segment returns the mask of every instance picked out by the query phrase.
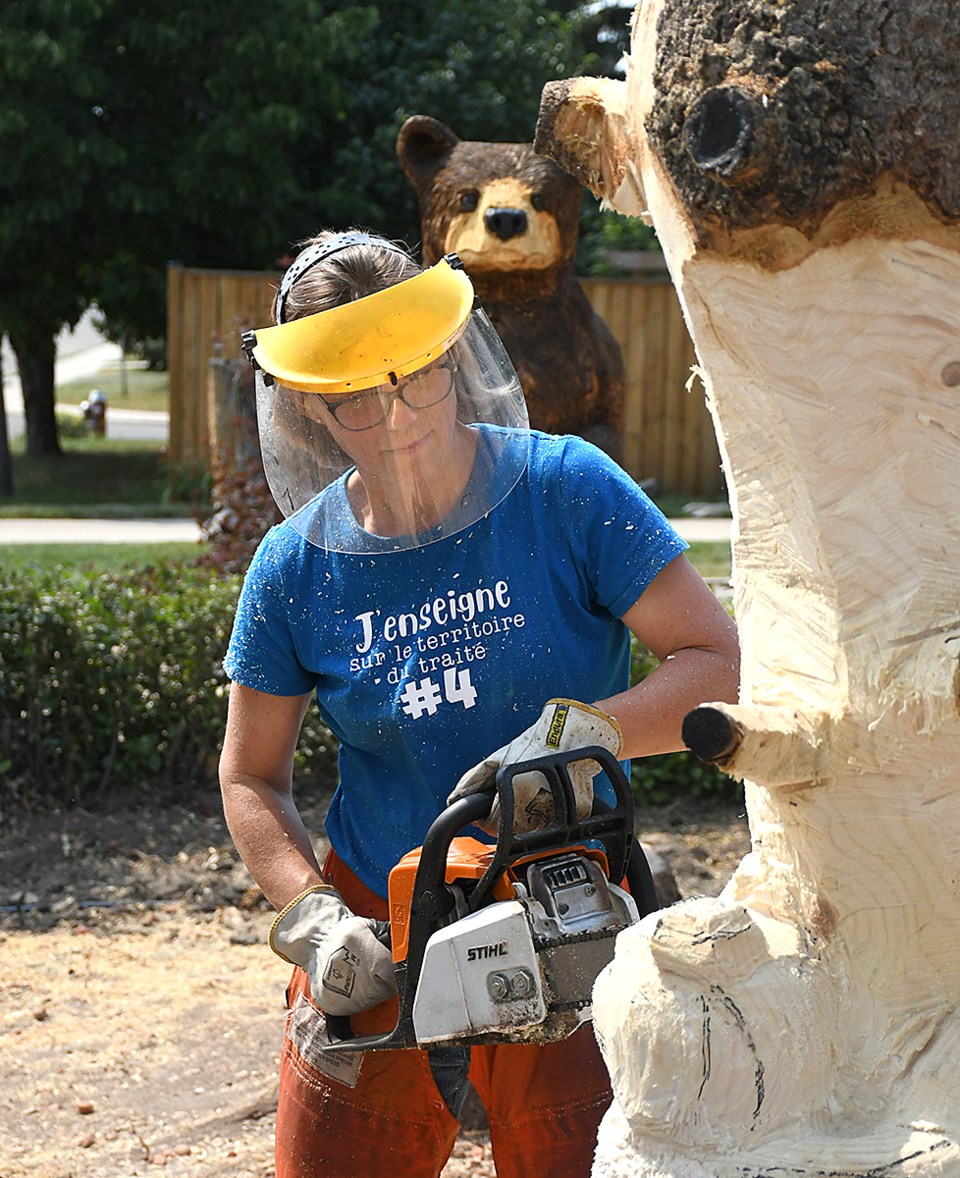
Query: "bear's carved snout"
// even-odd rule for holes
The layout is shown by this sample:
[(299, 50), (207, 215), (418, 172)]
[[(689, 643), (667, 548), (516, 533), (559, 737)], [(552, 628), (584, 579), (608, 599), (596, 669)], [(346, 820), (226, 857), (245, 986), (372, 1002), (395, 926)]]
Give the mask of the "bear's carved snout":
[(503, 241), (509, 240), (526, 232), (528, 224), (527, 214), (523, 209), (504, 207), (491, 207), (486, 210), (483, 218), (487, 230)]

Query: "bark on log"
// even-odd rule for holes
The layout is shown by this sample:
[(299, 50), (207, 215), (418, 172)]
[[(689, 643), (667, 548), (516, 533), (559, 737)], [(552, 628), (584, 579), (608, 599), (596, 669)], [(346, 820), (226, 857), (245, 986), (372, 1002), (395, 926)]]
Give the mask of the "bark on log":
[(702, 710), (688, 718), (689, 739), (745, 780), (753, 848), (720, 898), (684, 901), (625, 933), (594, 994), (594, 1015), (616, 1096), (601, 1131), (594, 1174), (601, 1178), (766, 1178), (772, 1176), (960, 1175), (960, 509), (960, 6), (945, 0), (767, 0), (647, 0), (636, 9), (626, 84), (572, 81), (547, 87), (536, 143), (622, 211), (650, 210), (687, 318), (719, 437), (734, 514), (734, 576), (743, 654), (741, 703)]

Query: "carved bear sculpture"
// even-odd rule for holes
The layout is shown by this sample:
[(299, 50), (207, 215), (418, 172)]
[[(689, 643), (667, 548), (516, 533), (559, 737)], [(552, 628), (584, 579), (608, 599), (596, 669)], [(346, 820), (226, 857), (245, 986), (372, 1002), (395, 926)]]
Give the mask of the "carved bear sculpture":
[(586, 438), (620, 459), (625, 370), (618, 342), (592, 308), (573, 271), (582, 195), (581, 185), (549, 159), (535, 155), (531, 144), (464, 141), (442, 122), (419, 114), (405, 121), (397, 138), (397, 153), (404, 170), (416, 188), (420, 202), (423, 262), (430, 265), (450, 251), (458, 253), (518, 372), (533, 426), (554, 433), (574, 433)]

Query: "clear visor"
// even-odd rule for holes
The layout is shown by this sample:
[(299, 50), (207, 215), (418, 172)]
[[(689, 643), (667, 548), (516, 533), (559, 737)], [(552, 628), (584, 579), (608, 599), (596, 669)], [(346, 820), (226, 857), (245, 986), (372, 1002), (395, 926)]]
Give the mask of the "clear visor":
[(288, 521), (312, 544), (331, 551), (354, 553), (399, 551), (435, 542), (471, 526), (496, 507), (516, 484), (526, 468), (529, 441), (527, 409), (518, 377), (500, 340), (483, 310), (473, 310), (461, 335), (439, 358), (392, 383), (334, 396), (294, 390), (257, 372), (257, 417), (265, 472), (272, 494)]

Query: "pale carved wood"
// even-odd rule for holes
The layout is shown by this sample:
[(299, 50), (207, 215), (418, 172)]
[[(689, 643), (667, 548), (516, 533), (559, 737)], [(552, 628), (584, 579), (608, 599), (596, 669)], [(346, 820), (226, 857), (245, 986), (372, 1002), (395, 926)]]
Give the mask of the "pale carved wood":
[(536, 143), (614, 207), (653, 219), (688, 321), (722, 452), (734, 516), (734, 580), (743, 651), (741, 702), (698, 709), (684, 727), (689, 744), (744, 780), (753, 847), (720, 898), (685, 900), (619, 937), (615, 960), (595, 987), (594, 1016), (616, 1097), (601, 1129), (594, 1174), (601, 1178), (743, 1178), (960, 1175), (960, 347), (960, 7), (945, 0), (825, 3), (646, 0), (635, 11), (626, 84), (585, 79), (547, 87)]

